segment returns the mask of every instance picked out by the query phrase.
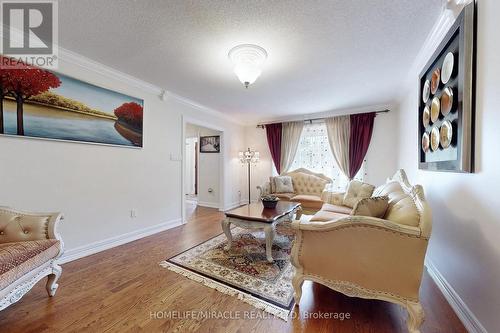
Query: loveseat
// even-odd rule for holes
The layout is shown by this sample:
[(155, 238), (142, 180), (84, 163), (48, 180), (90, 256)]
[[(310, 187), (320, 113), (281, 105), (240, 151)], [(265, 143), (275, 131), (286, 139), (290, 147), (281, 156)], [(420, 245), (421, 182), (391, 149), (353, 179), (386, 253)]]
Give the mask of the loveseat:
[[(302, 284), (304, 280), (312, 280), (348, 296), (383, 300), (399, 304), (406, 308), (408, 312), (407, 325), (410, 333), (417, 333), (424, 317), (423, 310), (419, 300), (419, 290), (423, 271), (425, 254), (431, 233), (431, 212), (424, 195), (423, 188), (419, 185), (411, 186), (404, 171), (400, 169), (395, 175), (373, 191), (372, 197), (357, 200), (352, 208), (345, 204), (345, 193), (330, 194), (322, 208), (308, 222), (304, 219), (294, 221), (291, 226), (298, 232), (292, 248), (291, 259), (295, 272), (292, 282), (295, 293), (296, 305), (300, 302)], [(368, 201), (372, 203), (373, 211), (359, 209)]]
[(57, 231), (58, 224), (62, 218), (61, 213), (33, 213), (23, 212), (0, 206), (0, 310), (1, 310), (16, 302), (32, 288), (41, 279), (48, 276), (46, 287), (49, 296), (54, 296), (58, 286), (57, 281), (61, 274), (62, 270), (55, 260), (63, 254), (63, 243)]
[(322, 174), (313, 172), (303, 168), (300, 168), (279, 176), (287, 176), (291, 178), (293, 187), (293, 191), (282, 192), (276, 190), (273, 184), (275, 177), (271, 177), (269, 181), (265, 182), (262, 186), (257, 186), (257, 188), (260, 192), (260, 196), (272, 194), (283, 200), (301, 203), (302, 212), (309, 213), (314, 213), (318, 211), (322, 208), (323, 204), (322, 196), (323, 192), (327, 186), (332, 183), (331, 179)]

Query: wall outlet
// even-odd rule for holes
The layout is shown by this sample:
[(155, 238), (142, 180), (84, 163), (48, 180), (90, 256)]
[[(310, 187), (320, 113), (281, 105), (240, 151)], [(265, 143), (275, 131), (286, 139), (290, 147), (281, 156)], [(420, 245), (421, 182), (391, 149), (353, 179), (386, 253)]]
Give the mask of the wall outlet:
[(135, 209), (131, 209), (130, 212), (130, 217), (132, 218), (136, 218), (137, 216), (137, 210)]

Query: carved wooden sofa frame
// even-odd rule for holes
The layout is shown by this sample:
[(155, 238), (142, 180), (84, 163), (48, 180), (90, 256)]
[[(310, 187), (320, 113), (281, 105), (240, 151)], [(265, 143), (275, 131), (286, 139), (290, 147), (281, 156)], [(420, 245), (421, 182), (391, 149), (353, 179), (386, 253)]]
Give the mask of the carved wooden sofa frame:
[[(32, 227), (43, 228), (45, 234), (37, 236), (31, 234), (26, 230), (23, 232), (24, 236), (18, 237), (10, 235), (8, 242), (20, 242), (28, 240), (36, 240), (51, 239), (59, 241), (59, 253), (53, 258), (34, 268), (22, 276), (0, 291), (0, 310), (4, 309), (20, 300), (35, 284), (48, 275), (46, 287), (49, 296), (54, 296), (57, 290), (58, 286), (57, 282), (62, 272), (62, 268), (58, 265), (57, 260), (64, 253), (64, 245), (61, 237), (58, 231), (58, 226), (63, 217), (61, 213), (41, 213), (25, 212), (5, 207), (0, 207), (0, 211), (16, 215), (16, 217), (29, 217), (35, 219), (31, 219)], [(8, 224), (13, 222), (8, 222), (3, 224), (3, 228), (6, 228)], [(0, 243), (6, 243), (1, 241), (0, 236)]]
[(419, 227), (408, 226), (377, 218), (360, 216), (351, 216), (328, 222), (293, 221), (292, 226), (297, 233), (291, 252), (291, 261), (296, 270), (292, 281), (296, 304), (300, 302), (304, 280), (314, 281), (351, 297), (382, 300), (398, 304), (407, 309), (408, 313), (407, 327), (410, 333), (418, 333), (424, 318), (424, 314), (419, 298), (419, 290), (423, 271), (425, 254), (432, 226), (430, 209), (425, 199), (423, 189), (420, 185), (411, 186), (404, 171), (400, 170), (386, 182), (395, 181), (399, 182), (404, 192), (412, 198), (417, 208), (419, 219)]

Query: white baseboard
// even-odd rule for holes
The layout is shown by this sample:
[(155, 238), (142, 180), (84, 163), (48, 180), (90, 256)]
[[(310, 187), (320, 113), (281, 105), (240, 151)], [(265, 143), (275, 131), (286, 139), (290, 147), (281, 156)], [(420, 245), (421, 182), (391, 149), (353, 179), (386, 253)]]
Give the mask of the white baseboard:
[(425, 262), (428, 272), (442, 293), (465, 327), (470, 333), (487, 333), (486, 329), (483, 326), (478, 319), (472, 312), (458, 294), (439, 271), (431, 260), (427, 259)]
[(197, 205), (202, 207), (213, 208), (217, 208), (217, 209), (219, 208), (219, 204), (217, 203), (210, 202), (198, 201)]
[(120, 245), (164, 231), (178, 226), (182, 224), (181, 219), (176, 219), (174, 220), (162, 223), (142, 229), (130, 232), (109, 238), (95, 242), (86, 245), (71, 249), (65, 251), (61, 258), (57, 262), (62, 264), (94, 254)]

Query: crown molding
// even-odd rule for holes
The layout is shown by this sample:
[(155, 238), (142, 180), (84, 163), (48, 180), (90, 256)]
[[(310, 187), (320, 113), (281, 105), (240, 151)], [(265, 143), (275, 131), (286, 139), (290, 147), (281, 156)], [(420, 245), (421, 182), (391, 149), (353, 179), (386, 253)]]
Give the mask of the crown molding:
[(402, 89), (397, 97), (397, 101), (402, 101), (407, 94), (408, 90), (413, 89), (417, 86), (418, 80), (418, 75), (422, 70), (431, 56), (437, 48), (448, 31), (453, 24), (463, 8), (473, 0), (444, 0), (441, 12), (438, 18), (423, 43), (409, 70), (405, 79), (404, 86), (408, 89)]
[(214, 116), (241, 126), (249, 125), (244, 122), (238, 120), (233, 117), (229, 116), (229, 115), (208, 107), (198, 103), (192, 100), (176, 94), (170, 91), (164, 91), (165, 100), (168, 100), (169, 97), (183, 104), (191, 107), (201, 111), (207, 114)]
[(58, 46), (59, 54), (59, 61), (73, 65), (83, 69), (121, 82), (125, 84), (139, 89), (144, 92), (160, 96), (164, 90), (159, 87), (113, 68), (64, 48)]
[(79, 67), (84, 69), (119, 81), (148, 93), (157, 95), (160, 100), (166, 101), (170, 98), (184, 104), (210, 115), (226, 120), (228, 120), (236, 124), (243, 125), (243, 123), (236, 120), (221, 112), (198, 103), (190, 99), (167, 90), (155, 85), (142, 80), (98, 62), (63, 48), (59, 47), (59, 60)]
[[(143, 92), (155, 95), (162, 101), (166, 101), (170, 98), (210, 115), (218, 118), (232, 122), (239, 125), (245, 124), (221, 112), (198, 103), (188, 98), (179, 95), (164, 89), (156, 85), (137, 78), (133, 76), (74, 52), (57, 45), (53, 45), (58, 49), (58, 61), (78, 67), (86, 71), (118, 81), (130, 86), (138, 89)], [(16, 28), (10, 28), (13, 32), (13, 37), (17, 40), (22, 40), (24, 34)], [(5, 24), (2, 23), (0, 27), (3, 32)]]

